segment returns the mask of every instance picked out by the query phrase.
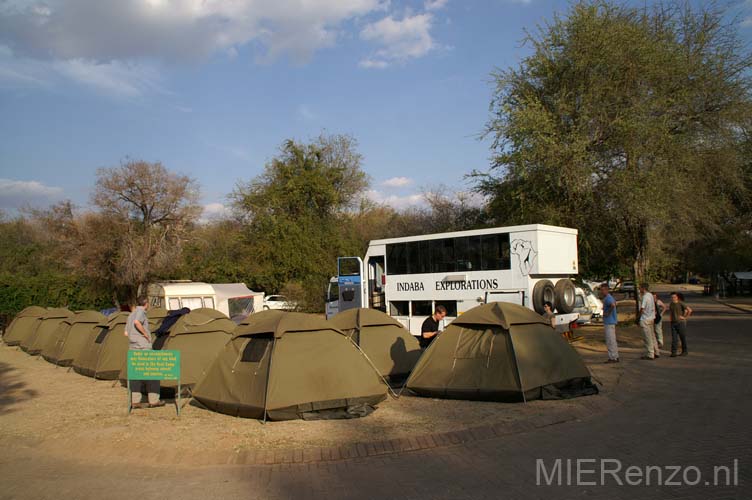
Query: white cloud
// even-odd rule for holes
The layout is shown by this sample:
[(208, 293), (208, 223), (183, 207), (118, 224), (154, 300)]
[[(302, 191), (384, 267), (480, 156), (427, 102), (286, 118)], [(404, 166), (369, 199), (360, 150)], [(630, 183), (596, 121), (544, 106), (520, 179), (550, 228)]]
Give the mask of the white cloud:
[(410, 59), (422, 57), (437, 47), (430, 33), (434, 17), (429, 13), (403, 17), (400, 21), (391, 16), (386, 17), (376, 22), (365, 25), (360, 34), (361, 39), (375, 43), (383, 47), (375, 51), (373, 55), (361, 61), (360, 66), (370, 68), (382, 68), (394, 62), (402, 63)]
[(228, 217), (232, 211), (222, 203), (210, 203), (203, 206), (203, 211), (200, 220), (203, 222), (222, 219)]
[(394, 188), (403, 187), (410, 185), (414, 182), (412, 179), (405, 177), (393, 177), (382, 182), (382, 186), (390, 187)]
[(403, 209), (408, 207), (425, 205), (426, 201), (424, 195), (420, 194), (394, 195), (386, 195), (380, 191), (370, 190), (366, 192), (366, 197), (376, 203), (388, 206), (397, 209)]
[(168, 62), (200, 60), (217, 52), (224, 52), (231, 56), (241, 47), (251, 42), (259, 42), (272, 58), (285, 52), (297, 59), (305, 59), (318, 49), (331, 46), (337, 39), (343, 23), (385, 9), (388, 3), (381, 0), (172, 0), (121, 0), (114, 2), (98, 0), (52, 0), (45, 2), (0, 2), (0, 44), (7, 44), (19, 55), (36, 59), (86, 60), (106, 63), (113, 60), (154, 59)]
[(367, 58), (358, 62), (359, 66), (368, 69), (383, 69), (388, 67), (390, 64), (385, 61), (381, 60), (377, 60)]
[(68, 79), (108, 95), (119, 97), (133, 98), (141, 96), (148, 92), (158, 91), (162, 92), (159, 81), (160, 77), (158, 71), (142, 65), (117, 61), (112, 61), (108, 63), (97, 63), (93, 61), (78, 59), (58, 61), (53, 63), (53, 67), (59, 74)]
[(447, 5), (448, 1), (449, 0), (427, 0), (425, 3), (425, 9), (428, 11), (432, 11), (439, 10), (443, 8)]
[(47, 75), (50, 69), (48, 64), (37, 61), (21, 58), (22, 59), (15, 58), (13, 52), (8, 46), (0, 44), (0, 85), (7, 87), (45, 87), (49, 86), (50, 82)]
[(135, 98), (154, 91), (166, 93), (162, 90), (160, 72), (152, 65), (133, 62), (112, 61), (104, 63), (81, 59), (57, 60), (39, 60), (26, 57), (18, 57), (6, 46), (0, 45), (0, 85), (7, 87), (39, 87), (52, 88), (61, 83), (70, 82), (90, 88), (102, 94), (116, 97)]
[(25, 206), (45, 206), (61, 200), (63, 196), (63, 189), (59, 187), (47, 186), (37, 181), (25, 181), (0, 178), (0, 208), (9, 209), (16, 209)]
[[(16, 87), (43, 86), (54, 88), (62, 81), (73, 82), (111, 96), (133, 98), (161, 90), (160, 67), (177, 63), (202, 61), (215, 55), (231, 59), (239, 57), (242, 48), (251, 48), (256, 59), (266, 63), (284, 55), (299, 63), (307, 62), (317, 50), (334, 46), (338, 41), (349, 37), (348, 32), (360, 26), (360, 39), (375, 44), (376, 49), (358, 62), (361, 67), (376, 69), (422, 57), (437, 47), (430, 33), (434, 20), (433, 13), (447, 5), (448, 0), (423, 0), (424, 13), (415, 14), (409, 9), (402, 9), (403, 17), (394, 17), (391, 0), (121, 0), (114, 2), (97, 0), (0, 0), (0, 85)], [(367, 22), (377, 16), (387, 16), (375, 22)]]
[(48, 83), (42, 78), (35, 76), (20, 68), (16, 68), (8, 66), (0, 65), (0, 81), (6, 86), (16, 86), (16, 85), (25, 87), (32, 86), (47, 86)]

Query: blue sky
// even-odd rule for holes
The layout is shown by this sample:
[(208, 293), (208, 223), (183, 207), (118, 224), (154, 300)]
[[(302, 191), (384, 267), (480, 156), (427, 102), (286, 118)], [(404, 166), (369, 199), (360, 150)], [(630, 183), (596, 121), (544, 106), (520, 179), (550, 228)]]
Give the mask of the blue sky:
[[(127, 158), (160, 161), (168, 168), (191, 176), (199, 182), (207, 215), (219, 212), (236, 183), (256, 177), (288, 137), (306, 142), (322, 133), (349, 133), (358, 141), (364, 168), (372, 180), (370, 198), (399, 208), (421, 203), (421, 192), (443, 185), (454, 192), (470, 189), (464, 175), (475, 169), (488, 169), (489, 143), (478, 138), (488, 117), (492, 69), (515, 66), (528, 49), (519, 45), (524, 31), (567, 9), (568, 2), (535, 0), (210, 0), (6, 0), (0, 2), (0, 209), (13, 213), (22, 203), (40, 207), (67, 198), (85, 207), (97, 168), (115, 166)], [(738, 2), (737, 9), (747, 16), (751, 2)], [(746, 20), (741, 28), (746, 39), (751, 28)]]

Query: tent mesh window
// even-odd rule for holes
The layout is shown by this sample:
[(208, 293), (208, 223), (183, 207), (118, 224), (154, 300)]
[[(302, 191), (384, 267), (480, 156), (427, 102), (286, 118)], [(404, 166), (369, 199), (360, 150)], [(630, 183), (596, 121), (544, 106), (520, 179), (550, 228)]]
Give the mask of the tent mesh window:
[(246, 345), (241, 358), (241, 362), (260, 362), (263, 358), (269, 345), (270, 345), (273, 339), (273, 335), (271, 334), (254, 335)]
[(102, 328), (102, 331), (100, 332), (95, 340), (95, 343), (100, 344), (104, 341), (111, 329), (107, 328)]

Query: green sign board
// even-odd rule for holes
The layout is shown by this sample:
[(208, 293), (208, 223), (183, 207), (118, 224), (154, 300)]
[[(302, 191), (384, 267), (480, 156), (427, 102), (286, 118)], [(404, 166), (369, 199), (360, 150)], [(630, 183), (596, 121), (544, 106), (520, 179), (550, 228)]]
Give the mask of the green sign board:
[(180, 380), (180, 351), (174, 350), (128, 350), (127, 364), (128, 380)]

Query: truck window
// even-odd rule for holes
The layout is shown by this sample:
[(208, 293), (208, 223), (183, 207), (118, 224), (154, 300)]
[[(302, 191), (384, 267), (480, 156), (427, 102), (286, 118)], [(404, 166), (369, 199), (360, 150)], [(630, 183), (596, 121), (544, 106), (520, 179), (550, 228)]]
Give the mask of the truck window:
[(412, 316), (429, 316), (433, 314), (432, 305), (432, 301), (412, 301)]
[(457, 301), (436, 301), (435, 306), (441, 305), (445, 307), (447, 311), (447, 317), (457, 317)]
[(429, 246), (427, 241), (422, 241), (420, 242), (413, 242), (407, 243), (407, 273), (412, 274), (420, 274), (430, 272)]
[(481, 237), (482, 265), (482, 270), (507, 270), (511, 268), (511, 260), (509, 234), (486, 235)]
[(390, 304), (390, 316), (409, 316), (409, 301), (391, 301)]
[(339, 286), (337, 282), (330, 282), (327, 295), (327, 300), (325, 301), (330, 302), (337, 301), (339, 297)]
[(430, 252), (432, 259), (432, 266), (433, 272), (456, 272), (456, 267), (454, 247), (454, 239), (448, 238), (449, 239), (431, 240), (429, 242)]
[(403, 243), (391, 245), (387, 245), (387, 274), (392, 275), (407, 274), (407, 244)]

